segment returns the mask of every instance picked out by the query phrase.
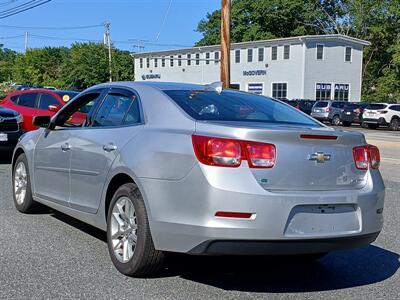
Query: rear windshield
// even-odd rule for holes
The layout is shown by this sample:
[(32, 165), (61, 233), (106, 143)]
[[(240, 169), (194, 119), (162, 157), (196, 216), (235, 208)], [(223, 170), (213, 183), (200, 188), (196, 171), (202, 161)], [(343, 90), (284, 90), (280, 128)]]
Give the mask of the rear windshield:
[(367, 107), (367, 109), (372, 110), (379, 110), (384, 109), (388, 106), (384, 104), (369, 104)]
[(291, 124), (295, 124), (320, 127), (318, 123), (302, 114), (295, 109), (276, 100), (267, 97), (230, 90), (225, 90), (220, 94), (214, 91), (170, 90), (164, 92), (179, 106), (189, 115), (196, 120), (219, 121), (263, 122), (266, 123)]
[(314, 107), (327, 107), (328, 106), (328, 102), (324, 101), (319, 101), (321, 102), (317, 102)]
[(64, 102), (67, 102), (71, 100), (77, 95), (78, 95), (78, 92), (66, 91), (57, 91), (56, 93), (59, 95)]
[(346, 104), (345, 107), (347, 109), (355, 109), (359, 108), (359, 105), (357, 104), (348, 103), (350, 104)]

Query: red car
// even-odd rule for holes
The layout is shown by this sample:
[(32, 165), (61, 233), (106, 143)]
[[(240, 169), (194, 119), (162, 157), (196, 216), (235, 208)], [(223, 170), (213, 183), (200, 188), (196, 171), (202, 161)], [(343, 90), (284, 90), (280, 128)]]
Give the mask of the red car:
[[(69, 91), (63, 91), (39, 89), (31, 90), (17, 91), (9, 94), (2, 100), (0, 100), (0, 106), (12, 109), (18, 112), (23, 116), (24, 122), (23, 126), (26, 131), (30, 131), (38, 128), (31, 123), (34, 116), (46, 116), (44, 115), (52, 116), (64, 105), (71, 99), (77, 95), (77, 92)], [(86, 118), (86, 114), (82, 112), (75, 113), (71, 120), (71, 124), (81, 124)]]

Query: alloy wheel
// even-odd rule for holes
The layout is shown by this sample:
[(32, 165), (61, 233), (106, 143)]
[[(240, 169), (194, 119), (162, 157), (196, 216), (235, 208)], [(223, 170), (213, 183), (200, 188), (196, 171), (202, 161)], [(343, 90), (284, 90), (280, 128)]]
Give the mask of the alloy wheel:
[(127, 263), (133, 256), (135, 249), (137, 241), (137, 230), (138, 228), (137, 223), (136, 212), (133, 204), (131, 200), (127, 197), (120, 197), (116, 202), (113, 208), (111, 222), (111, 238), (114, 254), (118, 261), (122, 263)]
[(25, 199), (27, 188), (27, 181), (28, 183), (27, 177), (27, 173), (25, 164), (21, 161), (17, 165), (15, 169), (14, 178), (14, 191), (17, 204), (22, 205)]

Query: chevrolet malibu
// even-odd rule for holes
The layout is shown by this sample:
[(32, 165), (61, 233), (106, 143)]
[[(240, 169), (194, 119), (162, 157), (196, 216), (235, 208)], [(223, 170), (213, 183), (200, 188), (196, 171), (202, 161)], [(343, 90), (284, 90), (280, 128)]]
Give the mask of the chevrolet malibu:
[[(219, 84), (201, 85), (141, 82), (120, 82), (95, 86), (81, 93), (62, 108), (54, 117), (44, 116), (35, 117), (34, 124), (42, 128), (25, 134), (15, 149), (13, 160), (13, 186), (15, 207), (21, 212), (28, 213), (40, 203), (106, 231), (110, 256), (114, 265), (121, 273), (131, 276), (147, 276), (156, 272), (161, 267), (166, 252), (177, 252), (198, 255), (294, 255), (316, 259), (333, 250), (353, 248), (372, 243), (382, 229), (385, 188), (379, 171), (380, 155), (377, 147), (367, 144), (362, 134), (331, 129), (292, 107), (275, 99), (222, 88)], [(85, 120), (79, 123), (73, 116), (83, 109), (89, 112)]]

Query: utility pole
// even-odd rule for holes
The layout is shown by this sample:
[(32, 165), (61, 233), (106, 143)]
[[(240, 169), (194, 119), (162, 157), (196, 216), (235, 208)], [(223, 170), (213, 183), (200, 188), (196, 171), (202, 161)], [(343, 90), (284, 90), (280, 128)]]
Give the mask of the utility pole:
[(27, 52), (28, 46), (28, 32), (25, 32), (25, 47), (24, 45), (25, 52)]
[(220, 77), (224, 88), (230, 88), (230, 42), (231, 12), (231, 0), (222, 0), (221, 19), (221, 60)]
[(106, 22), (105, 25), (104, 42), (108, 48), (109, 64), (109, 81), (112, 82), (112, 50), (111, 46), (110, 27), (110, 22)]

